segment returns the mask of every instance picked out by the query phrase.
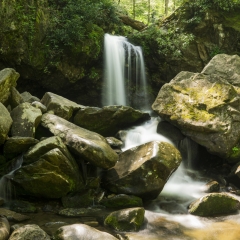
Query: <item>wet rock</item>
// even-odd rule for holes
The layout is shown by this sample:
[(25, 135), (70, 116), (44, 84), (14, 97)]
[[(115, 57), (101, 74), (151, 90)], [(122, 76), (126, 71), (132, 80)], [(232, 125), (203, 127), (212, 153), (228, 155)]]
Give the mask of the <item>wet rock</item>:
[(18, 213), (15, 212), (4, 208), (0, 208), (0, 215), (5, 216), (6, 216), (6, 218), (10, 221), (21, 222), (27, 220), (28, 220), (31, 218), (27, 216), (22, 214)]
[(117, 195), (111, 196), (107, 198), (103, 198), (100, 202), (100, 204), (108, 208), (128, 208), (137, 207), (141, 207), (143, 206), (142, 199), (138, 197), (132, 195), (121, 194)]
[(0, 113), (1, 111), (0, 118), (0, 145), (2, 145), (7, 138), (9, 131), (13, 121), (10, 115), (10, 114), (5, 106), (0, 102)]
[[(238, 74), (239, 70), (240, 56), (232, 56), (223, 54), (219, 54), (213, 58), (201, 73), (181, 72), (168, 83), (162, 87), (155, 101), (152, 106), (153, 110), (157, 112), (161, 118), (172, 123), (180, 129), (183, 134), (189, 137), (194, 141), (201, 145), (206, 147), (210, 153), (214, 154), (226, 159), (230, 162), (237, 162), (240, 158), (240, 130), (239, 126), (240, 118), (240, 105), (239, 88), (237, 83), (240, 79)], [(224, 66), (220, 71), (220, 66)]]
[(104, 221), (104, 225), (108, 226), (118, 231), (138, 231), (142, 225), (144, 221), (144, 215), (145, 211), (144, 208), (127, 208), (129, 209), (125, 209), (113, 212), (106, 217)]
[(112, 240), (116, 240), (118, 239), (108, 233), (104, 232), (102, 232), (96, 229), (91, 227), (84, 224), (72, 224), (74, 225), (70, 225), (64, 226), (58, 229), (54, 237), (55, 237), (56, 240), (70, 240), (68, 239), (75, 240), (88, 240), (97, 239)]
[(239, 162), (233, 166), (230, 173), (229, 174), (226, 179), (227, 179), (227, 181), (232, 183), (238, 187), (239, 189), (240, 187), (240, 162)]
[(16, 87), (17, 83), (16, 83), (20, 75), (14, 69), (10, 68), (6, 68), (0, 71), (0, 101), (1, 103), (5, 103), (8, 99), (10, 97), (11, 91), (11, 87)]
[(6, 158), (11, 159), (17, 156), (22, 153), (27, 151), (30, 147), (38, 143), (39, 142), (38, 140), (31, 137), (20, 137), (16, 136), (14, 137), (8, 138), (4, 145), (3, 151)]
[(81, 108), (84, 108), (84, 106), (78, 105), (78, 104), (63, 97), (50, 92), (46, 92), (41, 100), (41, 103), (45, 105), (47, 107), (47, 111), (52, 113), (53, 114), (65, 119), (68, 120), (71, 118), (74, 112), (75, 111)]
[(33, 224), (29, 224), (18, 228), (14, 231), (13, 232), (10, 237), (9, 240), (24, 240), (28, 239), (41, 240), (50, 240), (50, 238), (47, 234), (47, 233), (42, 230), (38, 225)]
[(6, 217), (0, 216), (0, 240), (7, 240), (9, 238), (10, 230), (10, 226), (8, 221)]
[(123, 146), (123, 142), (113, 137), (107, 137), (106, 139), (109, 145), (113, 148), (119, 148)]
[(219, 192), (220, 188), (220, 184), (216, 181), (211, 181), (207, 183), (206, 183), (204, 187), (203, 186), (203, 191), (207, 193)]
[(31, 137), (35, 138), (35, 132), (38, 125), (40, 123), (42, 114), (40, 110), (34, 107), (29, 103), (22, 103), (12, 110), (11, 115), (13, 122), (12, 126), (11, 131), (12, 136)]
[(96, 208), (68, 208), (60, 210), (58, 214), (62, 216), (71, 217), (95, 217), (102, 213), (102, 209)]
[(90, 162), (95, 166), (107, 169), (114, 166), (118, 159), (118, 155), (111, 148), (105, 139), (105, 138), (98, 134), (85, 129), (79, 127), (57, 116), (51, 114), (45, 113), (42, 118), (42, 125), (47, 128), (55, 135), (59, 136), (68, 147), (83, 159)]
[(32, 106), (41, 110), (42, 114), (46, 113), (47, 111), (47, 110), (46, 106), (41, 103), (42, 102), (35, 101), (31, 103)]
[(189, 213), (199, 216), (211, 216), (227, 214), (233, 213), (237, 211), (239, 209), (240, 203), (237, 199), (225, 193), (211, 193), (209, 194), (204, 196), (192, 203), (189, 207)]
[(134, 124), (142, 122), (146, 120), (150, 119), (149, 114), (134, 109), (128, 106), (106, 106), (102, 108), (91, 107), (87, 107), (78, 111), (74, 118), (74, 123), (79, 126), (98, 133), (106, 137), (115, 135), (117, 132), (123, 128), (131, 126)]
[(74, 160), (71, 154), (68, 150), (66, 146), (60, 138), (56, 136), (55, 136), (44, 139), (30, 149), (24, 154), (24, 164), (28, 164), (36, 161), (43, 155), (47, 153), (49, 151), (55, 148), (57, 148), (69, 159), (73, 162), (74, 162)]
[(32, 204), (26, 201), (13, 200), (15, 201), (10, 201), (10, 203), (8, 203), (9, 209), (16, 212), (21, 213), (35, 213), (37, 212), (37, 208)]
[(56, 148), (49, 151), (45, 154), (41, 156), (38, 160), (28, 165), (26, 165), (15, 171), (14, 175), (12, 179), (13, 184), (18, 186), (17, 188), (18, 194), (24, 194), (33, 196), (37, 197), (54, 198), (60, 198), (64, 196), (71, 191), (75, 191), (79, 188), (83, 187), (83, 184), (79, 170), (74, 162), (69, 159), (57, 148)]
[(133, 195), (143, 198), (145, 200), (155, 199), (159, 194), (163, 188), (167, 180), (173, 172), (177, 169), (181, 162), (181, 157), (179, 151), (172, 145), (168, 143), (156, 141), (153, 141), (148, 143), (135, 147), (124, 152), (119, 155), (119, 160), (113, 168), (107, 171), (103, 176), (104, 177), (103, 181), (104, 187), (112, 192)]

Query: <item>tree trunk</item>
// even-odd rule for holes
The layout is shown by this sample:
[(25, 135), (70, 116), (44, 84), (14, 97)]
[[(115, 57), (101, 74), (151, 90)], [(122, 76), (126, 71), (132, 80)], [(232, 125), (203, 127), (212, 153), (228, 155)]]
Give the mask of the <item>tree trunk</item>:
[(135, 19), (136, 12), (135, 11), (136, 0), (133, 0), (133, 19)]
[(165, 0), (165, 15), (168, 15), (168, 12), (169, 0)]
[(150, 23), (150, 19), (151, 5), (151, 0), (148, 0), (148, 24)]

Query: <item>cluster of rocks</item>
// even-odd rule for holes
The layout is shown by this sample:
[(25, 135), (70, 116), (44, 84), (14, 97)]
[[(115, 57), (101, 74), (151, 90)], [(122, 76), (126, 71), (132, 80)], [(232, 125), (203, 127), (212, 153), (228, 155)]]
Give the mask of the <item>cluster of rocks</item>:
[[(123, 143), (114, 137), (119, 130), (150, 119), (149, 114), (124, 106), (111, 106), (100, 108), (83, 106), (50, 92), (45, 93), (41, 100), (25, 92), (20, 94), (16, 88), (19, 75), (14, 69), (6, 68), (0, 72), (0, 109), (1, 113), (0, 120), (0, 160), (1, 194), (5, 199), (9, 199), (8, 190), (14, 193), (17, 199), (23, 198), (46, 199), (61, 199), (62, 205), (57, 214), (68, 217), (92, 216), (97, 214), (104, 207), (116, 210), (107, 213), (102, 221), (103, 225), (118, 231), (138, 231), (144, 222), (144, 210), (142, 200), (151, 200), (158, 196), (170, 175), (177, 169), (181, 162), (180, 152), (171, 144), (155, 141), (144, 144), (124, 152), (119, 150)], [(48, 235), (36, 225), (15, 226), (10, 236), (8, 220), (27, 219), (25, 215), (17, 216), (0, 208), (0, 214), (8, 218), (2, 217), (1, 223), (2, 239), (25, 239), (31, 236), (35, 239), (49, 239)], [(73, 234), (76, 238), (85, 232), (89, 233), (77, 239), (90, 239), (89, 236), (99, 235), (99, 239), (116, 239), (112, 236), (98, 231), (82, 224), (61, 227), (55, 234), (55, 239), (68, 239), (69, 234)], [(9, 207), (17, 212), (36, 212), (34, 208), (28, 209), (21, 201), (16, 204), (21, 207)]]

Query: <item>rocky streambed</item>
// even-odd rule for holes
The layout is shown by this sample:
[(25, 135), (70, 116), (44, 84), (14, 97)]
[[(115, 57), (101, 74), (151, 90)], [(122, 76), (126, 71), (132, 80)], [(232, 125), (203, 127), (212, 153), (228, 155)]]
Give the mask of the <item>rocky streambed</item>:
[[(144, 239), (208, 239), (213, 235), (223, 239), (222, 229), (228, 230), (232, 228), (232, 236), (228, 235), (232, 239), (238, 232), (239, 189), (238, 166), (238, 130), (233, 131), (238, 125), (238, 107), (239, 97), (237, 68), (238, 56), (218, 55), (201, 74), (182, 73), (161, 90), (152, 108), (166, 121), (159, 121), (155, 129), (163, 138), (151, 138), (150, 128), (145, 128), (143, 140), (126, 149), (129, 128), (141, 134), (141, 129), (152, 121), (149, 114), (126, 106), (108, 106), (101, 108), (84, 106), (50, 92), (46, 92), (40, 100), (27, 92), (19, 93), (17, 89), (17, 82), (19, 75), (14, 69), (6, 68), (0, 72), (0, 174), (1, 178), (0, 239)], [(230, 64), (232, 70), (226, 76), (212, 66), (220, 66), (219, 61), (225, 61), (225, 65)], [(188, 166), (194, 159), (198, 164), (198, 168), (203, 174), (188, 171), (180, 171), (183, 166)], [(170, 194), (165, 194), (173, 179), (178, 187)], [(211, 235), (211, 226), (218, 226), (220, 230)], [(202, 188), (195, 192), (198, 180)], [(223, 77), (235, 80), (230, 83)], [(188, 192), (188, 197), (184, 197), (184, 192)], [(189, 187), (193, 182), (195, 188)], [(219, 157), (214, 158), (212, 152)], [(220, 72), (220, 76), (215, 76)]]

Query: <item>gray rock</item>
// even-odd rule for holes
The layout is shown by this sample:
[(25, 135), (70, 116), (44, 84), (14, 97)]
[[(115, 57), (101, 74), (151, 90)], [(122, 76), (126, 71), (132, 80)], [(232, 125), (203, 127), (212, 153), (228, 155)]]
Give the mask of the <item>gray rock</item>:
[(173, 172), (177, 169), (181, 162), (181, 156), (179, 151), (172, 145), (168, 143), (156, 141), (154, 141), (133, 148), (128, 150), (124, 152), (119, 155), (119, 160), (113, 168), (107, 171), (104, 175), (104, 186), (109, 190), (115, 193), (120, 193), (138, 196), (144, 199), (150, 200), (156, 198), (159, 194), (163, 188), (167, 180)]
[(35, 213), (37, 212), (37, 208), (32, 204), (30, 202), (17, 200), (12, 200), (14, 201), (10, 201), (8, 204), (10, 210), (20, 213)]
[(15, 212), (4, 208), (0, 208), (0, 215), (5, 216), (6, 216), (6, 218), (10, 221), (21, 222), (27, 220), (31, 219), (29, 218), (31, 217), (18, 213)]
[(67, 217), (95, 217), (101, 214), (102, 213), (102, 209), (96, 208), (67, 208), (60, 210), (58, 213), (59, 215)]
[(59, 136), (68, 147), (72, 149), (75, 153), (87, 161), (98, 167), (104, 168), (106, 169), (114, 166), (118, 159), (118, 156), (111, 148), (104, 137), (96, 133), (79, 127), (69, 122), (64, 119), (54, 115), (46, 113), (42, 118), (42, 125), (47, 128), (55, 135)]
[(231, 169), (231, 171), (227, 177), (227, 180), (232, 183), (236, 185), (236, 187), (240, 188), (240, 162), (236, 163)]
[(7, 240), (9, 238), (10, 232), (10, 226), (8, 221), (6, 217), (4, 217), (0, 216), (0, 240)]
[(21, 95), (23, 99), (24, 103), (25, 102), (31, 103), (35, 101), (40, 101), (40, 99), (34, 96), (33, 96), (28, 92), (24, 92), (22, 93), (21, 94)]
[(43, 114), (47, 112), (47, 110), (46, 106), (41, 103), (42, 102), (35, 101), (30, 104), (36, 108), (40, 109), (42, 113)]
[(109, 145), (114, 148), (119, 148), (123, 146), (123, 142), (113, 137), (106, 137), (106, 139)]
[(78, 104), (63, 97), (47, 91), (41, 100), (41, 103), (45, 105), (47, 107), (47, 111), (51, 113), (67, 120), (69, 120), (72, 116), (74, 112), (75, 111), (79, 109), (85, 107)]
[(138, 231), (144, 222), (144, 216), (145, 212), (144, 208), (127, 208), (129, 209), (125, 209), (117, 211), (111, 213), (106, 217), (104, 221), (104, 225), (108, 226), (118, 231)]
[(34, 107), (29, 103), (22, 103), (12, 110), (11, 115), (13, 122), (12, 126), (11, 131), (12, 136), (30, 137), (34, 138), (36, 129), (41, 120), (42, 112)]
[(47, 153), (49, 151), (53, 149), (57, 148), (72, 162), (74, 162), (74, 159), (64, 143), (63, 142), (60, 137), (56, 136), (54, 136), (45, 139), (39, 142), (28, 150), (24, 155), (24, 164), (28, 164), (36, 161), (43, 155)]
[(16, 87), (17, 83), (16, 83), (20, 75), (14, 69), (10, 68), (6, 68), (0, 71), (0, 101), (1, 103), (5, 103), (8, 99), (10, 97), (11, 91), (11, 87)]
[[(230, 78), (234, 79), (238, 76), (231, 73), (228, 77), (224, 78), (224, 74), (219, 74), (219, 70), (207, 70), (207, 68), (201, 73), (181, 72), (173, 79), (162, 87), (152, 107), (163, 119), (168, 121), (179, 128), (184, 134), (199, 144), (206, 147), (210, 153), (217, 155), (223, 158), (227, 158), (229, 162), (237, 162), (240, 158), (240, 130), (239, 126), (240, 118), (240, 105), (239, 88), (230, 84)], [(227, 64), (231, 61), (232, 56), (224, 55), (218, 55), (214, 57), (213, 62), (220, 61), (222, 65)], [(240, 63), (240, 57), (234, 57), (239, 60), (231, 63), (235, 64), (231, 66), (231, 72), (238, 72), (237, 68)], [(209, 75), (206, 73), (212, 73)]]
[(102, 135), (107, 137), (115, 135), (117, 132), (123, 128), (131, 126), (134, 124), (150, 119), (149, 114), (134, 109), (128, 106), (106, 106), (102, 108), (90, 107), (85, 107), (84, 109), (80, 109), (75, 116), (73, 122), (77, 125), (81, 127), (98, 133)]
[(12, 138), (8, 138), (4, 145), (3, 151), (6, 158), (11, 159), (17, 156), (22, 153), (26, 152), (30, 147), (38, 143), (39, 142), (38, 140), (31, 137), (10, 137)]
[(10, 104), (12, 108), (12, 109), (16, 107), (20, 104), (24, 102), (24, 101), (21, 95), (17, 90), (15, 87), (11, 87), (11, 91)]
[(237, 199), (226, 193), (209, 193), (192, 203), (189, 207), (189, 213), (199, 216), (211, 216), (228, 214), (236, 212), (239, 209), (240, 203)]
[(206, 186), (203, 186), (203, 191), (207, 193), (219, 192), (220, 188), (220, 184), (216, 181), (209, 181), (209, 182), (204, 185)]
[(83, 188), (83, 184), (79, 170), (76, 166), (76, 164), (69, 159), (57, 148), (56, 148), (49, 151), (45, 154), (41, 156), (38, 160), (28, 165), (26, 165), (15, 171), (14, 175), (11, 182), (19, 187), (17, 189), (19, 194), (32, 195), (30, 196), (49, 198), (60, 198), (64, 196), (71, 191), (75, 191), (79, 188)]
[(232, 85), (240, 87), (240, 57), (237, 55), (217, 54), (219, 55), (214, 56), (211, 60), (204, 68), (201, 73), (209, 75), (214, 74), (216, 74), (226, 80)]
[(50, 238), (47, 234), (47, 233), (42, 230), (38, 225), (33, 224), (29, 224), (24, 226), (23, 226), (14, 230), (9, 239), (10, 240), (25, 240), (29, 239), (40, 240), (50, 240)]
[(55, 239), (58, 240), (91, 240), (96, 239), (112, 240), (116, 240), (118, 239), (108, 233), (104, 232), (102, 232), (92, 227), (88, 226), (84, 224), (72, 224), (74, 225), (70, 225), (64, 226), (58, 229), (55, 235)]
[(6, 139), (8, 135), (9, 131), (13, 121), (8, 111), (4, 105), (0, 102), (0, 113), (1, 111), (0, 118), (0, 145), (2, 145)]

